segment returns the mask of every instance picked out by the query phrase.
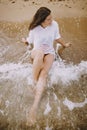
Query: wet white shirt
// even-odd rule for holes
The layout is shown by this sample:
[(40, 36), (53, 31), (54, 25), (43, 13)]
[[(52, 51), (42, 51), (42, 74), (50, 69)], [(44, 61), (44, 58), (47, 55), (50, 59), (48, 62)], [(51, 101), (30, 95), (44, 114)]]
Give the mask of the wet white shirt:
[(43, 53), (46, 54), (50, 53), (55, 54), (54, 48), (53, 45), (54, 40), (59, 39), (61, 37), (59, 31), (59, 27), (56, 21), (53, 20), (51, 25), (50, 25), (45, 28), (44, 28), (40, 25), (39, 25), (33, 29), (31, 30), (30, 30), (28, 38), (27, 36), (27, 41), (29, 44), (33, 44), (34, 48), (33, 47), (34, 51), (36, 49), (41, 49), (45, 52)]

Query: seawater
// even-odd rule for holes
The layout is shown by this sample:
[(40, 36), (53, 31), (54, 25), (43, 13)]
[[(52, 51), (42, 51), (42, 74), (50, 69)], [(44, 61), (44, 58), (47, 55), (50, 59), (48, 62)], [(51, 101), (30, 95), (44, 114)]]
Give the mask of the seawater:
[(28, 28), (29, 22), (27, 21), (19, 23), (10, 22), (2, 21), (0, 23), (0, 129), (9, 130), (23, 130), (27, 129), (32, 130), (86, 130), (87, 128), (87, 28), (86, 26), (87, 18), (83, 18), (77, 17), (79, 18), (64, 18), (56, 19), (59, 24), (61, 35), (65, 40), (66, 42), (70, 41), (73, 45), (69, 48), (65, 49), (61, 55), (53, 64), (48, 76), (47, 82), (46, 89), (41, 100), (40, 105), (38, 111), (37, 123), (33, 126), (31, 128), (27, 128), (25, 124), (26, 124), (26, 115), (32, 105), (34, 98), (34, 94), (32, 89), (33, 85), (32, 74), (32, 63), (30, 60), (30, 52), (27, 48), (27, 46), (22, 43), (21, 40), (22, 37), (26, 37), (28, 34)]

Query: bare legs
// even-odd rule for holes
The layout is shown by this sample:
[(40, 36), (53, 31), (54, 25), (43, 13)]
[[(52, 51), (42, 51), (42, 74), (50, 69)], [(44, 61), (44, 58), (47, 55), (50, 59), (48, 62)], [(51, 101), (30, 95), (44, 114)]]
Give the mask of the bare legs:
[(33, 77), (34, 81), (38, 81), (38, 77), (41, 69), (42, 69), (43, 65), (43, 61), (44, 55), (43, 51), (37, 50), (36, 50), (32, 52), (31, 56), (33, 60)]
[(35, 123), (36, 119), (36, 115), (38, 108), (40, 100), (44, 91), (44, 90), (46, 83), (46, 78), (48, 74), (49, 70), (51, 67), (54, 60), (54, 55), (50, 54), (44, 56), (43, 52), (38, 50), (36, 50), (32, 53), (33, 63), (33, 77), (36, 82), (37, 80), (36, 90), (34, 102), (32, 106), (29, 114), (27, 120), (27, 125), (31, 125)]

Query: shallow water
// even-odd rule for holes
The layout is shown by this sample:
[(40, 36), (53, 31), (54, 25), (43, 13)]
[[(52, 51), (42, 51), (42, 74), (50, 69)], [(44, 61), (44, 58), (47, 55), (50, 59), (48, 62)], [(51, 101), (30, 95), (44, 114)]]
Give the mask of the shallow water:
[(28, 21), (22, 23), (0, 22), (0, 130), (11, 130), (87, 130), (87, 28), (86, 24), (87, 22), (87, 18), (62, 18), (57, 20), (60, 27), (60, 31), (66, 42), (72, 42), (72, 47), (64, 50), (61, 56), (63, 59), (59, 58), (54, 62), (49, 74), (46, 89), (41, 101), (38, 111), (37, 124), (28, 129), (25, 124), (26, 122), (26, 115), (30, 108), (33, 102), (34, 98), (34, 94), (32, 88), (33, 81), (32, 80), (32, 65), (29, 56), (29, 52), (27, 48), (21, 41), (21, 37), (27, 36), (28, 32)]

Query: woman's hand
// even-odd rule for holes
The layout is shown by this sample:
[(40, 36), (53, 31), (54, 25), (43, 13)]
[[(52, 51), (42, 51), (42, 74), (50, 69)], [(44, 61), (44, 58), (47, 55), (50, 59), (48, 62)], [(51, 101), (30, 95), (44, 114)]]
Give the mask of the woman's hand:
[(69, 42), (65, 44), (64, 47), (65, 48), (67, 48), (71, 46), (72, 44)]
[(56, 43), (60, 43), (62, 46), (62, 48), (66, 48), (71, 46), (71, 43), (70, 42), (66, 43), (61, 39), (63, 38), (60, 38), (56, 40)]
[(27, 45), (29, 45), (25, 38), (22, 38), (22, 42), (26, 44)]
[(68, 43), (64, 44), (64, 46), (60, 46), (58, 49), (58, 53), (60, 56), (61, 58), (62, 53), (66, 47), (67, 48), (70, 47), (72, 45), (69, 41)]

